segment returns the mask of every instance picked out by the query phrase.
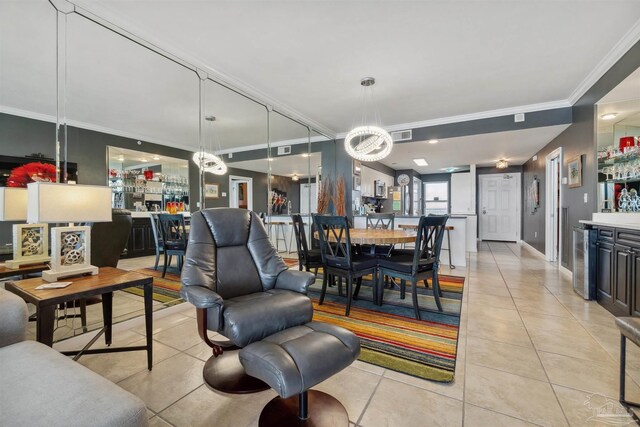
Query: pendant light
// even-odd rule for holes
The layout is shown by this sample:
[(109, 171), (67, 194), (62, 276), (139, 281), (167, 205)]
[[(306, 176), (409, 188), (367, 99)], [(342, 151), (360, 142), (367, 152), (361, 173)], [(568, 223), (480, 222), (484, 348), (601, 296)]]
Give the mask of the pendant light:
[[(213, 123), (216, 119), (215, 116), (206, 116), (205, 120), (212, 123), (212, 136), (209, 145), (209, 152), (205, 151), (203, 147), (193, 155), (193, 160), (204, 172), (208, 172), (217, 175), (223, 175), (227, 173), (227, 167), (221, 157), (212, 154), (213, 128)], [(218, 149), (220, 149), (220, 143), (218, 139)]]
[[(377, 161), (386, 157), (392, 152), (393, 141), (391, 135), (385, 130), (379, 126), (381, 120), (373, 102), (373, 87), (376, 78), (370, 77), (361, 78), (361, 84), (363, 87), (363, 108), (362, 125), (354, 128), (346, 135), (344, 143), (346, 152), (355, 159), (366, 162)], [(373, 114), (372, 118), (367, 117), (367, 98), (371, 98), (370, 103), (372, 104)], [(372, 120), (374, 124), (367, 124), (368, 120)]]
[(505, 169), (508, 167), (508, 163), (507, 160), (503, 159), (501, 159), (497, 161), (495, 167), (498, 169)]

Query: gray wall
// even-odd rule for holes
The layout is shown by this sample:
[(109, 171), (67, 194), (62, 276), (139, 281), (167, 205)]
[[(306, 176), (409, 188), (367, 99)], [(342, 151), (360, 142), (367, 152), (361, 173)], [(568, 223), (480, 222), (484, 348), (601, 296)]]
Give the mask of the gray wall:
[[(527, 186), (536, 175), (540, 181), (540, 207), (534, 215), (524, 212), (523, 240), (541, 252), (545, 252), (545, 157), (559, 146), (563, 148), (562, 176), (567, 176), (567, 160), (582, 154), (582, 187), (573, 188), (563, 185), (564, 198), (561, 208), (567, 208), (567, 218), (559, 218), (563, 223), (569, 225), (563, 231), (561, 238), (563, 243), (562, 265), (572, 270), (570, 255), (571, 233), (572, 227), (579, 225), (579, 220), (590, 219), (593, 212), (597, 211), (596, 134), (596, 110), (595, 103), (640, 66), (640, 42), (638, 42), (577, 101), (573, 108), (573, 124), (536, 154), (538, 158), (535, 162), (531, 159), (525, 163), (523, 185)], [(588, 193), (588, 203), (584, 202), (584, 193)]]
[[(199, 190), (199, 170), (191, 160), (193, 153), (188, 151), (146, 142), (138, 145), (137, 140), (79, 128), (68, 127), (68, 161), (78, 164), (78, 184), (107, 185), (107, 146), (114, 146), (188, 160), (189, 164), (190, 193), (191, 197), (190, 210), (196, 212)], [(5, 155), (22, 157), (35, 153), (41, 153), (50, 158), (55, 158), (55, 124), (47, 122), (23, 117), (0, 113), (0, 154)], [(12, 238), (11, 223), (0, 222), (0, 246), (10, 242)]]

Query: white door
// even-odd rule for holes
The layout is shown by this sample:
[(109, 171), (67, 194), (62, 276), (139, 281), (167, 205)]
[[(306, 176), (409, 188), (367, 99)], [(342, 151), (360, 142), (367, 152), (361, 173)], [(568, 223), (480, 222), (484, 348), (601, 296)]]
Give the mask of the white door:
[(310, 184), (300, 184), (300, 214), (305, 215), (312, 213), (316, 213), (317, 211), (316, 183), (312, 183)]
[[(243, 207), (246, 203), (247, 209), (253, 210), (252, 201), (252, 193), (253, 187), (252, 182), (252, 178), (235, 176), (230, 176), (229, 179), (230, 184), (229, 186), (230, 190), (229, 207), (234, 208), (238, 208), (240, 204), (240, 200), (243, 199)], [(239, 183), (240, 184), (246, 184), (241, 191)]]
[(480, 236), (481, 240), (514, 241), (519, 240), (520, 217), (520, 174), (502, 174), (480, 175), (480, 189), (481, 193), (480, 206)]
[(556, 157), (551, 160), (551, 172), (552, 176), (551, 183), (551, 194), (548, 198), (551, 205), (551, 217), (550, 219), (552, 223), (552, 251), (551, 255), (552, 257), (551, 261), (554, 262), (558, 260), (559, 248), (559, 190), (560, 186), (559, 179), (559, 157)]

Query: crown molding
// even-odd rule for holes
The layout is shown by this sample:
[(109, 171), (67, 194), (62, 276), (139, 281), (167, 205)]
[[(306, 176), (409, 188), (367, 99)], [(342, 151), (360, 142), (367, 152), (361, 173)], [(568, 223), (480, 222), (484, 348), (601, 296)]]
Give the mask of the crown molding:
[[(512, 107), (462, 115), (452, 116), (447, 117), (407, 123), (383, 126), (389, 132), (412, 129), (422, 128), (440, 125), (456, 123), (498, 117), (512, 115), (520, 113), (525, 113), (571, 107), (571, 105), (568, 100), (555, 101), (528, 105), (516, 107)], [(347, 132), (337, 133), (336, 138), (339, 139), (346, 137)]]
[(609, 52), (586, 77), (571, 94), (568, 99), (571, 105), (575, 104), (608, 70), (612, 68), (628, 50), (640, 40), (640, 20), (638, 20), (613, 47)]
[[(132, 133), (123, 131), (116, 129), (73, 120), (67, 120), (66, 124), (80, 129), (89, 130), (102, 133), (118, 136), (129, 139), (138, 140), (159, 145), (167, 146), (192, 153), (197, 151), (197, 147), (192, 148), (172, 141), (160, 139), (146, 135)], [(0, 105), (0, 113), (38, 120), (56, 124), (56, 117), (52, 115), (37, 113), (8, 106)]]
[(72, 0), (71, 3), (75, 4), (76, 8), (75, 12), (133, 40), (191, 69), (198, 74), (206, 73), (209, 78), (250, 99), (264, 106), (269, 110), (276, 109), (320, 132), (333, 137), (335, 131), (324, 125), (299, 113), (284, 103), (268, 95), (257, 88), (243, 81), (218, 70), (167, 42), (152, 35), (136, 27), (136, 25), (124, 17), (90, 0)]

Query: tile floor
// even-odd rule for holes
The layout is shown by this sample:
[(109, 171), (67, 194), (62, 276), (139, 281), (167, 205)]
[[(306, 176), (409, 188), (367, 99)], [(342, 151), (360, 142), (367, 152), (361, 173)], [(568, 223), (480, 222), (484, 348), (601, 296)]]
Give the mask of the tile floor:
[[(614, 399), (617, 395), (618, 380), (619, 336), (612, 316), (595, 302), (585, 302), (572, 291), (570, 281), (553, 266), (518, 244), (482, 243), (478, 254), (470, 254), (467, 270), (455, 269), (452, 274), (466, 274), (467, 280), (464, 295), (455, 382), (448, 384), (430, 382), (359, 362), (316, 387), (337, 397), (346, 406), (352, 424), (365, 427), (384, 426), (589, 426), (606, 425), (590, 418), (594, 414), (585, 401), (594, 393)], [(149, 373), (145, 368), (145, 355), (139, 352), (84, 356), (80, 362), (141, 397), (148, 406), (151, 426), (255, 426), (262, 407), (276, 394), (272, 391), (242, 396), (219, 394), (208, 389), (202, 379), (202, 367), (211, 353), (197, 335), (194, 309), (185, 304), (170, 315), (158, 319), (154, 325), (154, 369)], [(628, 397), (640, 401), (640, 350), (630, 347), (628, 358)], [(139, 343), (144, 337), (143, 326), (138, 326), (114, 334), (115, 344)], [(133, 268), (145, 260), (122, 262), (122, 268)]]

